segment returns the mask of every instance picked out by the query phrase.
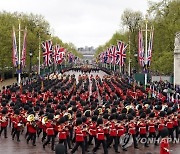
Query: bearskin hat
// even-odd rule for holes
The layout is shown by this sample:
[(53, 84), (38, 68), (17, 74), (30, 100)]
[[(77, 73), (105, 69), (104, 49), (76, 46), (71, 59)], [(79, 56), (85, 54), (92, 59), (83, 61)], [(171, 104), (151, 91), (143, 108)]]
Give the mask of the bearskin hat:
[(155, 113), (153, 112), (152, 111), (149, 115), (150, 119), (151, 118), (155, 117)]
[(145, 112), (143, 112), (140, 114), (140, 118), (146, 118), (146, 116)]
[(167, 137), (169, 134), (169, 132), (167, 128), (165, 126), (161, 131), (160, 135), (161, 135), (162, 138)]
[(54, 118), (54, 114), (50, 113), (48, 115), (48, 119), (51, 120), (55, 119)]
[(103, 124), (103, 122), (102, 118), (98, 118), (97, 120), (97, 124)]
[(128, 114), (128, 116), (127, 116), (129, 121), (132, 120), (133, 120), (133, 118), (132, 114)]
[(98, 119), (97, 115), (93, 115), (95, 116), (92, 116), (92, 121), (95, 121), (93, 122), (97, 121), (97, 117)]
[(82, 124), (82, 118), (79, 118), (79, 116), (76, 120), (76, 124), (77, 126)]

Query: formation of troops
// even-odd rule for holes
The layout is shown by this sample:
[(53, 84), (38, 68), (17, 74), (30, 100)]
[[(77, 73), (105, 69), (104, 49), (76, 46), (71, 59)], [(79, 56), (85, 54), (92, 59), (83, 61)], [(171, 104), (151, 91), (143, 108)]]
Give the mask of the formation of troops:
[[(134, 148), (138, 149), (141, 144), (138, 139), (145, 139), (144, 146), (148, 147), (148, 139), (153, 139), (155, 147), (159, 145), (159, 140), (161, 136), (163, 128), (168, 128), (169, 136), (172, 140), (179, 139), (180, 110), (179, 106), (180, 98), (175, 99), (173, 101), (167, 101), (167, 93), (163, 92), (157, 92), (157, 89), (153, 89), (149, 86), (145, 90), (143, 86), (138, 86), (125, 77), (120, 77), (117, 75), (107, 75), (102, 78), (84, 73), (77, 78), (76, 80), (75, 75), (52, 74), (44, 79), (40, 78), (27, 81), (21, 88), (16, 84), (5, 87), (4, 86), (0, 92), (0, 132), (1, 140), (12, 138), (16, 142), (20, 142), (22, 137), (25, 136), (27, 143), (36, 146), (36, 139), (41, 137), (42, 145), (37, 145), (43, 147), (44, 149), (49, 147), (48, 144), (51, 143), (51, 149), (55, 151), (56, 141), (65, 146), (65, 153), (75, 153), (80, 145), (83, 154), (88, 153), (91, 148), (93, 153), (97, 152), (101, 144), (105, 154), (108, 154), (108, 149), (113, 148), (116, 153), (120, 153), (120, 148), (126, 152), (128, 149), (127, 143), (122, 143), (124, 135), (129, 135), (132, 139)], [(12, 128), (7, 137), (8, 127)], [(166, 152), (169, 152), (167, 148)]]

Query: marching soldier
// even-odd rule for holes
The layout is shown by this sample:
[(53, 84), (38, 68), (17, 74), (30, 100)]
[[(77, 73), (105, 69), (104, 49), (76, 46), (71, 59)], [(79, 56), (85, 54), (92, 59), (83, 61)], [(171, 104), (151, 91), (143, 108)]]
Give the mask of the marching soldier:
[(27, 127), (28, 135), (26, 142), (27, 140), (27, 145), (31, 139), (33, 141), (32, 144), (34, 146), (36, 146), (36, 138), (37, 126), (36, 122), (34, 118), (34, 114), (30, 114), (28, 118), (30, 117), (32, 119), (28, 119)]
[(137, 149), (138, 149), (138, 146), (136, 136), (136, 124), (134, 120), (132, 115), (128, 115), (128, 120), (130, 121), (128, 125), (128, 133), (132, 135), (133, 140), (134, 144), (134, 148)]
[(110, 116), (110, 120), (111, 120), (109, 128), (109, 138), (107, 147), (111, 147), (110, 146), (112, 143), (114, 139), (114, 145), (113, 146), (116, 153), (120, 153), (118, 150), (118, 144), (117, 137), (116, 122), (115, 118), (117, 118), (115, 116), (117, 115), (114, 114)]
[(55, 136), (54, 129), (52, 121), (54, 117), (54, 115), (50, 113), (48, 116), (48, 120), (45, 126), (46, 126), (46, 130), (47, 138), (46, 142), (43, 144), (43, 148), (45, 149), (45, 147), (51, 140), (51, 150), (54, 151), (54, 145), (55, 139), (54, 134)]
[(0, 116), (0, 122), (1, 126), (0, 135), (0, 137), (3, 130), (4, 132), (4, 138), (7, 138), (7, 129), (8, 121), (7, 114), (6, 116), (7, 111), (8, 110), (4, 109), (2, 111), (2, 116)]
[(84, 137), (83, 133), (82, 129), (83, 131), (82, 123), (82, 119), (81, 118), (77, 118), (76, 123), (76, 127), (74, 128), (75, 130), (74, 129), (75, 133), (75, 145), (71, 152), (72, 153), (73, 153), (77, 150), (80, 145), (82, 149), (82, 154), (85, 154)]
[(91, 143), (94, 138), (94, 140), (96, 145), (96, 131), (97, 125), (96, 127), (97, 123), (96, 125), (97, 117), (95, 114), (92, 118), (92, 121), (89, 126), (89, 140), (88, 145), (89, 145), (93, 144)]
[(97, 136), (97, 142), (94, 148), (93, 149), (93, 153), (97, 153), (96, 152), (98, 149), (101, 143), (102, 143), (104, 152), (104, 154), (108, 154), (107, 146), (106, 143), (105, 136), (103, 128), (104, 126), (103, 125), (103, 121), (100, 117), (97, 121), (97, 126), (98, 124), (97, 129), (97, 133), (96, 138)]
[(156, 134), (155, 125), (155, 121), (153, 119), (155, 115), (153, 111), (152, 113), (150, 113), (149, 117), (150, 119), (147, 124), (148, 124), (149, 138), (156, 138)]
[(20, 138), (20, 132), (22, 128), (21, 116), (20, 118), (19, 114), (19, 110), (17, 108), (14, 113), (15, 114), (12, 121), (14, 130), (12, 135), (12, 139), (13, 141), (16, 134), (17, 140), (19, 143), (20, 141), (19, 136)]
[(144, 113), (141, 113), (140, 117), (140, 121), (138, 125), (139, 129), (140, 138), (143, 139), (147, 140), (146, 141), (145, 144), (145, 147), (149, 147), (148, 144), (147, 138), (148, 139), (147, 137), (146, 124), (145, 120), (146, 116), (147, 115), (143, 112)]
[(59, 143), (64, 143), (65, 149), (65, 153), (67, 154), (67, 135), (66, 131), (67, 133), (67, 128), (65, 126), (64, 121), (65, 123), (65, 118), (63, 117), (61, 117), (59, 121), (60, 125), (58, 127), (59, 134), (58, 132)]

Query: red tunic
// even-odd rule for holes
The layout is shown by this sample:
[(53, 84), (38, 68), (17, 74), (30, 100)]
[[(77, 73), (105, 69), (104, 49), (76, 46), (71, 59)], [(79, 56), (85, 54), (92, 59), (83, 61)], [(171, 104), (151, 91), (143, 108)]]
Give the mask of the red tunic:
[(110, 126), (110, 131), (109, 132), (110, 136), (117, 136), (117, 131), (115, 125), (115, 123), (113, 121)]
[(46, 132), (48, 136), (54, 135), (54, 129), (52, 123), (50, 121), (46, 123)]
[(128, 132), (133, 135), (136, 134), (136, 127), (134, 123), (130, 123), (129, 125), (129, 129)]
[(35, 125), (37, 124), (34, 125), (30, 123), (27, 124), (27, 129), (29, 133), (36, 133), (36, 130)]
[(0, 117), (0, 121), (1, 120), (5, 119), (5, 121), (1, 122), (1, 127), (7, 127), (8, 123), (8, 119), (7, 118), (3, 118), (3, 117), (4, 116)]
[(61, 124), (63, 125), (60, 125), (58, 130), (59, 132), (59, 133), (58, 135), (59, 139), (63, 139), (63, 140), (67, 139), (67, 134), (65, 129), (65, 125)]
[(155, 123), (152, 121), (151, 120), (148, 124), (148, 129), (149, 133), (154, 133), (155, 131)]
[(118, 137), (122, 136), (125, 132), (125, 127), (122, 125), (118, 125), (117, 128), (117, 135)]
[[(160, 154), (170, 154), (169, 151), (166, 150), (167, 149), (169, 150), (169, 144), (167, 139), (165, 138), (164, 137), (161, 141), (160, 148)], [(166, 149), (164, 149), (165, 147)]]
[(138, 124), (139, 128), (139, 133), (142, 134), (146, 134), (146, 123), (142, 122), (140, 122), (139, 126)]
[(178, 119), (177, 118), (173, 120), (173, 125), (174, 127), (178, 126)]
[(104, 131), (102, 126), (98, 126), (100, 127), (97, 127), (97, 133), (96, 138), (99, 140), (104, 140), (105, 138), (105, 136)]
[(174, 128), (173, 127), (173, 121), (168, 121), (166, 124), (168, 129)]
[(89, 134), (92, 136), (96, 136), (96, 123), (94, 122), (92, 122), (89, 127)]
[(76, 138), (76, 142), (83, 142), (84, 140), (84, 136), (82, 131), (82, 127), (81, 126), (77, 126), (75, 129)]

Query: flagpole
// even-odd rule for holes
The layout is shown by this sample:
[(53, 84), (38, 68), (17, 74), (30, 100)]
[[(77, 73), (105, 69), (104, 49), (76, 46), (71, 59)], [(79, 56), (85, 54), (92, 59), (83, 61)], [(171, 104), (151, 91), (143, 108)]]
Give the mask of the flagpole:
[(130, 50), (130, 30), (129, 32), (129, 67), (128, 65), (129, 69), (128, 67), (129, 77), (131, 74), (131, 62), (130, 53), (131, 55)]
[(40, 49), (40, 32), (39, 35), (39, 52), (38, 65), (38, 74), (39, 76), (41, 72), (40, 71), (40, 64), (41, 66), (40, 59), (41, 54)]
[(18, 84), (20, 87), (21, 79), (21, 56), (20, 58), (21, 54), (21, 50), (20, 46), (21, 44), (20, 40), (21, 36), (21, 31), (20, 18), (19, 21), (19, 52), (18, 63), (19, 67), (18, 65), (19, 69), (18, 72), (19, 70), (18, 75)]
[(147, 84), (147, 30), (148, 32), (147, 25), (147, 21), (148, 23), (147, 18), (146, 16), (145, 24), (146, 22), (145, 36), (145, 88)]

